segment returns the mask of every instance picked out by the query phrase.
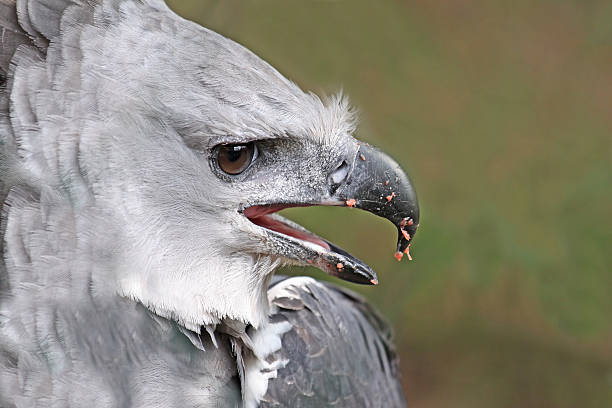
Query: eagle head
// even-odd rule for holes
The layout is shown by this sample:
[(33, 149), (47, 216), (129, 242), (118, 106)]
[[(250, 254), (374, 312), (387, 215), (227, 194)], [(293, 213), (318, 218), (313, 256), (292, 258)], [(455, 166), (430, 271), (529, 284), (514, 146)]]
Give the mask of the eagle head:
[(217, 324), (228, 318), (258, 327), (266, 320), (268, 305), (266, 292), (274, 270), (282, 264), (313, 265), (339, 278), (358, 283), (375, 284), (378, 280), (371, 268), (344, 250), (275, 213), (287, 207), (322, 205), (358, 207), (391, 220), (398, 228), (398, 253), (406, 251), (419, 223), (419, 213), (415, 193), (409, 179), (396, 162), (382, 152), (353, 138), (357, 118), (343, 95), (322, 99), (301, 89), (247, 49), (218, 34), (175, 16), (161, 3), (126, 2), (121, 4), (121, 16), (109, 25), (90, 25), (83, 29), (79, 62), (81, 70), (79, 98), (66, 98), (66, 105), (83, 112), (79, 143), (79, 169), (92, 196), (89, 231), (112, 242), (108, 257), (107, 278), (121, 295), (139, 301), (159, 315), (175, 319), (189, 328)]

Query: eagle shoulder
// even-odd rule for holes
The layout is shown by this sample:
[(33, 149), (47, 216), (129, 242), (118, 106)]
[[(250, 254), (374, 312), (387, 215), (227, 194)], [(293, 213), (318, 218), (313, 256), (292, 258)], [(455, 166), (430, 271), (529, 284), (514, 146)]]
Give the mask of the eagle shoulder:
[(340, 406), (353, 407), (403, 407), (405, 403), (399, 379), (398, 358), (391, 340), (391, 331), (388, 325), (364, 299), (351, 291), (305, 277), (287, 278), (283, 277), (274, 281), (268, 293), (273, 310), (271, 322), (288, 321), (292, 327), (282, 335), (282, 346), (273, 356), (274, 360), (286, 361), (284, 367), (278, 369), (278, 376), (269, 381), (267, 391), (261, 403), (265, 407), (285, 406), (300, 407)]

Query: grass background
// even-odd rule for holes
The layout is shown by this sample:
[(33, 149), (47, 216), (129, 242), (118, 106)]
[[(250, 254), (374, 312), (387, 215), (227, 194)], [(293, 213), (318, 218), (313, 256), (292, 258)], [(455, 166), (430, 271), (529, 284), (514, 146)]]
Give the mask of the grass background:
[[(367, 297), (392, 322), (402, 362), (403, 382), (411, 407), (612, 407), (612, 107), (612, 3), (604, 1), (440, 1), (170, 0), (175, 11), (247, 46), (305, 89), (328, 94), (343, 88), (362, 113), (358, 136), (392, 154), (411, 175), (419, 194), (422, 212), (421, 227), (411, 248), (415, 261), (398, 264), (393, 257), (396, 234), (391, 223), (359, 211), (330, 208), (287, 210), (288, 215), (317, 233), (337, 243), (373, 266), (379, 275), (380, 286), (365, 288), (347, 284)], [(320, 271), (298, 271), (325, 278)]]

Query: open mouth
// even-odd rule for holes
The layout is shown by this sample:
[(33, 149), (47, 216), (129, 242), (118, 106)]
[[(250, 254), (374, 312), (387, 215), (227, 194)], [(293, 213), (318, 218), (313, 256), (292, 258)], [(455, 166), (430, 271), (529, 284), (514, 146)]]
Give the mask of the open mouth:
[(276, 213), (286, 208), (314, 206), (345, 206), (364, 210), (386, 219), (394, 224), (397, 229), (398, 237), (395, 256), (398, 261), (405, 257), (411, 259), (409, 249), (419, 224), (419, 209), (415, 191), (408, 177), (396, 161), (380, 151), (366, 144), (360, 144), (355, 158), (352, 162), (352, 170), (345, 180), (336, 185), (333, 179), (328, 180), (328, 193), (318, 196), (311, 201), (300, 197), (293, 200), (284, 196), (286, 202), (262, 203), (245, 207), (241, 212), (250, 222), (265, 230), (269, 238), (270, 251), (275, 255), (296, 261), (304, 265), (309, 264), (315, 266), (329, 274), (344, 280), (362, 284), (377, 284), (378, 280), (374, 272), (368, 265), (337, 246)]
[[(256, 205), (245, 208), (242, 214), (254, 224), (265, 229), (283, 243), (282, 247), (278, 248), (281, 255), (299, 261), (304, 264), (309, 264), (315, 266), (333, 276), (356, 283), (377, 285), (378, 281), (375, 273), (369, 266), (346, 251), (306, 230), (297, 224), (275, 213), (287, 208), (312, 206), (321, 204), (274, 204), (272, 205)], [(335, 205), (345, 205), (340, 202)]]
[(305, 207), (310, 205), (297, 205), (270, 205), (266, 206), (258, 205), (245, 209), (244, 214), (251, 222), (259, 226), (278, 233), (292, 237), (298, 240), (309, 242), (319, 246), (326, 250), (331, 250), (326, 241), (307, 231), (303, 230), (299, 230), (276, 217), (269, 216), (272, 214), (287, 208), (298, 207)]

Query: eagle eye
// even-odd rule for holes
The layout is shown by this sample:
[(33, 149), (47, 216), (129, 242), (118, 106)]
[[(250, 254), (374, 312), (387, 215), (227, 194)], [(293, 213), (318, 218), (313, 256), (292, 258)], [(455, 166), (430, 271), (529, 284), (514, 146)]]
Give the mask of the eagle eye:
[(241, 173), (247, 169), (257, 156), (257, 148), (254, 142), (243, 144), (225, 144), (217, 147), (217, 161), (220, 169), (224, 172), (231, 175), (236, 175)]

